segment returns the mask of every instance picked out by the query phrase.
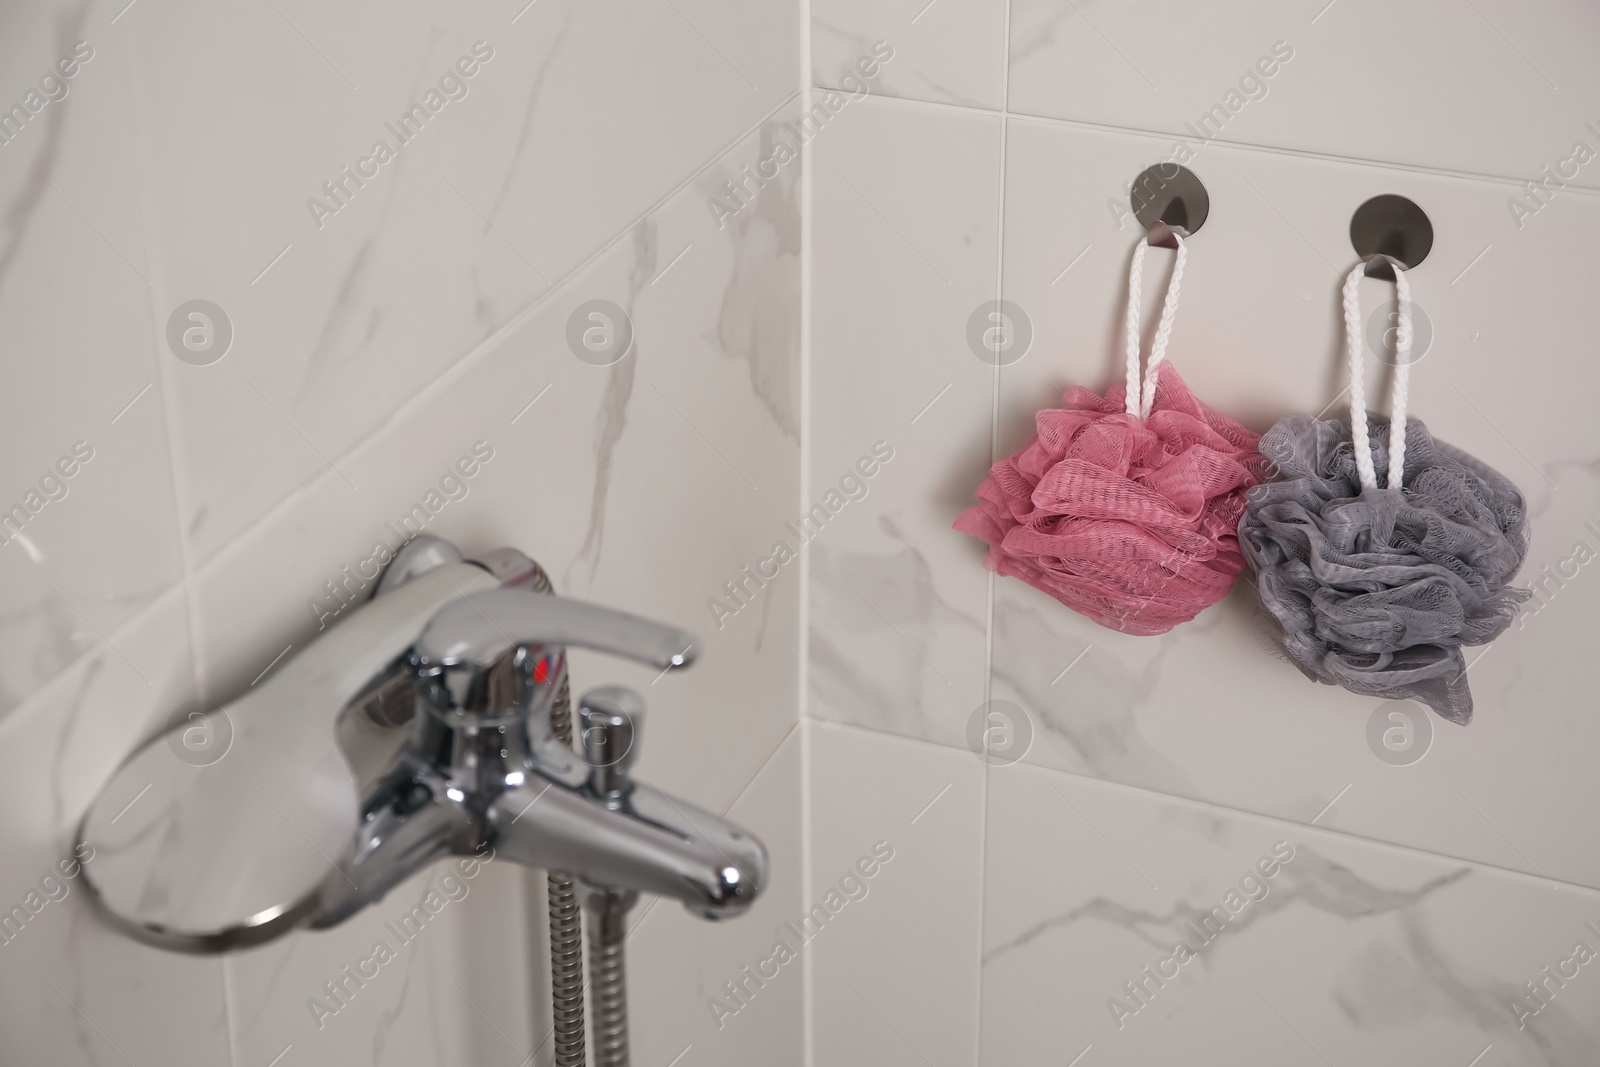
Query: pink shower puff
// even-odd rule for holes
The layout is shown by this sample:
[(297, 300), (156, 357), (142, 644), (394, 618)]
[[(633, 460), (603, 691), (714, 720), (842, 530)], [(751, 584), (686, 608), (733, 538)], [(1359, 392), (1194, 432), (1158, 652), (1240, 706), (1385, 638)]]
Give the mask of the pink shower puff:
[(1114, 385), (1103, 398), (1081, 386), (1067, 390), (1062, 407), (1038, 412), (1036, 437), (1014, 456), (995, 465), (977, 493), (980, 502), (957, 518), (955, 528), (982, 538), (991, 546), (984, 564), (996, 573), (1017, 577), (1110, 629), (1138, 636), (1161, 635), (1223, 598), (1245, 564), (1236, 538), (1246, 490), (1263, 480), (1268, 464), (1257, 450), (1260, 436), (1198, 403), (1170, 364), (1160, 368), (1151, 416), (1144, 420), (1125, 412), (1125, 385)]

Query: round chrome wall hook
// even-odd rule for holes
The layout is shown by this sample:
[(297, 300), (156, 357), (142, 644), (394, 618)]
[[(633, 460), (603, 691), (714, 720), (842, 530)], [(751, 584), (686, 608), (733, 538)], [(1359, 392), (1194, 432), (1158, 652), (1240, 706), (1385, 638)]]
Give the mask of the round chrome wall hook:
[(1403, 270), (1409, 269), (1407, 264), (1396, 257), (1380, 253), (1375, 253), (1362, 258), (1366, 268), (1363, 274), (1367, 277), (1391, 282), (1395, 280), (1393, 270), (1396, 266)]
[(1178, 247), (1178, 238), (1190, 236), (1182, 226), (1170, 226), (1166, 223), (1158, 220), (1148, 228), (1147, 242), (1150, 247), (1158, 247), (1175, 251)]
[(1394, 194), (1382, 194), (1366, 201), (1355, 211), (1350, 224), (1350, 239), (1355, 250), (1367, 263), (1366, 276), (1393, 281), (1392, 261), (1406, 270), (1414, 269), (1426, 258), (1433, 244), (1433, 228), (1427, 215), (1416, 203), (1405, 197)]
[(1151, 234), (1151, 245), (1173, 248), (1170, 233), (1154, 229), (1159, 222), (1187, 239), (1203, 226), (1209, 214), (1209, 194), (1195, 173), (1178, 164), (1169, 162), (1154, 165), (1141, 172), (1130, 187), (1129, 198), (1136, 218)]

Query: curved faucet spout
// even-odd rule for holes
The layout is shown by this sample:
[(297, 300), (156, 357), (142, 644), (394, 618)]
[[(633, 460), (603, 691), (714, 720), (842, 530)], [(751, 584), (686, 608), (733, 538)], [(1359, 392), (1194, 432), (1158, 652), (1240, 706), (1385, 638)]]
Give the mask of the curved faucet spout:
[(591, 886), (631, 889), (677, 899), (691, 912), (708, 920), (734, 917), (747, 911), (769, 879), (767, 850), (758, 838), (713, 814), (640, 783), (635, 786), (627, 809), (611, 809), (587, 793), (535, 775), (528, 784), (501, 795), (488, 813), (497, 852), (527, 866), (566, 871)]

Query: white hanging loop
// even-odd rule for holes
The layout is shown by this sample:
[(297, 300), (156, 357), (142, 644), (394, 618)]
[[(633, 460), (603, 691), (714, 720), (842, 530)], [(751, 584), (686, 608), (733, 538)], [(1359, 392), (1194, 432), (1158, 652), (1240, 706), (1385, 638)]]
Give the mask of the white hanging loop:
[[(1378, 488), (1369, 440), (1364, 375), (1363, 337), (1359, 294), (1359, 284), (1371, 259), (1361, 261), (1347, 276), (1343, 295), (1351, 405), (1351, 428), (1358, 475), (1363, 490)], [(1390, 257), (1381, 257), (1388, 260), (1394, 276), (1399, 316), (1396, 331), (1394, 373), (1391, 398), (1391, 421), (1387, 486), (1396, 489), (1402, 488), (1410, 366), (1409, 356), (1413, 339), (1409, 285), (1402, 264)]]
[[(1158, 222), (1151, 230), (1151, 236), (1140, 240), (1136, 248), (1130, 271), (1125, 333), (1126, 379), (1125, 409), (1127, 414), (1142, 419), (1148, 418), (1153, 407), (1158, 369), (1165, 357), (1173, 326), (1187, 252), (1182, 234)], [(1177, 252), (1141, 389), (1140, 374), (1140, 310), (1142, 294), (1142, 272), (1147, 248), (1158, 238), (1157, 227), (1166, 232), (1159, 237), (1170, 236)]]

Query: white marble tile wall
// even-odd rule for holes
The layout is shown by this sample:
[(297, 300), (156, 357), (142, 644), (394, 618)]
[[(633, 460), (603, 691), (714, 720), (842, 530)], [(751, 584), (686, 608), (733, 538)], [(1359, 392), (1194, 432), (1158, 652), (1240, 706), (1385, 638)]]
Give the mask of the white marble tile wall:
[[(182, 576), (162, 391), (145, 388), (157, 378), (159, 326), (154, 322), (150, 295), (153, 258), (143, 223), (139, 184), (130, 180), (139, 146), (127, 88), (131, 76), (129, 54), (96, 30), (106, 21), (80, 6), (26, 5), (6, 9), (0, 51), (6, 117), (0, 131), (0, 336), (5, 337), (0, 379), (7, 405), (0, 432), (3, 467), (0, 560), (0, 714), (6, 713), (170, 588)], [(121, 549), (107, 551), (112, 529)]]
[[(869, 98), (844, 108), (815, 139), (811, 501), (824, 504), (828, 492), (849, 493), (851, 477), (862, 485), (826, 524), (811, 523), (810, 710), (818, 716), (957, 743), (965, 713), (984, 699), (986, 577), (966, 542), (948, 531), (948, 517), (987, 469), (996, 371), (972, 355), (963, 341), (970, 311), (997, 291), (999, 120), (958, 110), (947, 113)], [(865, 459), (873, 475), (864, 479), (856, 465)], [(872, 454), (879, 441), (886, 461)]]
[[(1218, 1062), (1591, 1064), (1600, 1041), (1600, 1002), (1573, 943), (1600, 948), (1600, 862), (1578, 813), (1595, 806), (1587, 646), (1600, 606), (1583, 562), (1600, 549), (1590, 297), (1600, 219), (1600, 89), (1590, 61), (1600, 26), (1577, 0), (1432, 6), (1002, 0), (481, 2), (331, 10), (297, 0), (224, 11), (178, 0), (0, 11), (0, 385), (0, 757), (7, 901), (49, 900), (0, 952), (0, 1058), (9, 1062), (548, 1063), (538, 878), (495, 867), (373, 994), (318, 1029), (304, 1003), (325, 973), (367, 948), (382, 907), (329, 934), (305, 934), (222, 961), (159, 954), (105, 931), (71, 878), (44, 884), (101, 780), (181, 702), (226, 699), (315, 632), (321, 590), (479, 440), (495, 457), (429, 528), (471, 550), (516, 543), (549, 565), (562, 589), (698, 629), (707, 649), (694, 671), (664, 678), (582, 656), (578, 677), (636, 683), (653, 706), (641, 774), (766, 833), (780, 879), (746, 920), (713, 928), (649, 901), (635, 914), (636, 1063), (729, 1063), (1145, 1063), (1204, 1051)], [(1185, 629), (1146, 640), (1105, 632), (1013, 579), (990, 579), (978, 542), (949, 528), (993, 459), (1017, 449), (1064, 384), (1108, 385), (1134, 227), (1119, 219), (1126, 181), (1182, 142), (1212, 194), (1212, 220), (1196, 238), (1172, 358), (1203, 398), (1261, 431), (1287, 410), (1321, 410), (1340, 390), (1337, 285), (1351, 209), (1375, 192), (1403, 192), (1430, 211), (1438, 241), (1412, 283), (1437, 335), (1414, 380), (1413, 412), (1523, 485), (1535, 520), (1526, 580), (1547, 593), (1471, 672), (1479, 715), (1465, 731), (1439, 723), (1426, 759), (1390, 767), (1367, 748), (1372, 702), (1311, 684), (1265, 651), (1247, 584)], [(1281, 839), (1297, 850), (1258, 902), (1143, 1003), (1122, 988)], [(597, 297), (627, 308), (637, 334), (630, 357), (596, 369), (567, 351), (568, 316)], [(988, 767), (968, 749), (973, 711), (991, 697), (1017, 703), (1033, 740), (1022, 763)], [(998, 297), (1023, 307), (1033, 334), (1027, 357), (998, 371), (970, 349), (972, 313)], [(168, 319), (197, 298), (222, 307), (232, 339), (220, 360), (173, 354)], [(744, 599), (727, 591), (819, 505), (806, 553)], [(373, 144), (434, 89), (437, 112), (388, 160)], [(725, 986), (796, 940), (807, 944), (743, 1000)], [(811, 260), (810, 353), (800, 351), (802, 252)], [(810, 121), (810, 200), (787, 146)], [(1520, 1020), (1513, 1001), (1536, 979), (1555, 997)], [(792, 928), (815, 904), (829, 916), (814, 944)]]
[[(61, 99), (42, 105), (0, 149), (0, 374), (6, 384), (0, 498), (27, 511), (0, 553), (0, 781), (4, 781), (4, 900), (19, 904), (69, 852), (78, 820), (108, 774), (185, 700), (228, 700), (317, 633), (325, 583), (353, 565), (479, 441), (493, 456), (427, 527), (469, 551), (516, 544), (546, 564), (562, 591), (678, 623), (706, 639), (695, 670), (661, 679), (595, 656), (574, 658), (575, 684), (634, 683), (652, 707), (638, 770), (649, 782), (752, 826), (771, 846), (775, 884), (751, 916), (717, 928), (647, 899), (636, 911), (631, 960), (637, 1063), (800, 1063), (804, 977), (795, 967), (737, 1022), (719, 1026), (707, 1003), (718, 986), (770, 952), (773, 930), (800, 908), (799, 565), (789, 565), (731, 618), (710, 607), (742, 569), (768, 555), (799, 500), (801, 166), (786, 162), (719, 217), (709, 205), (789, 141), (800, 77), (801, 10), (788, 0), (418, 4), (336, 10), (288, 1), (227, 10), (169, 0), (0, 11), (0, 100), (19, 101), (79, 41), (88, 42)], [(320, 1027), (307, 1002), (340, 966), (368, 953), (391, 912), (439, 878), (435, 867), (334, 931), (301, 934), (221, 960), (157, 953), (106, 930), (73, 880), (0, 950), (0, 1061), (8, 1063), (549, 1064), (543, 877), (494, 865), (374, 983)], [(631, 354), (608, 368), (580, 362), (567, 343), (568, 318), (593, 298), (625, 307), (635, 331)], [(166, 337), (174, 309), (197, 298), (221, 307), (233, 334), (227, 349), (177, 356)], [(436, 110), (389, 160), (372, 148), (413, 101)], [(67, 475), (49, 475), (79, 440), (94, 451)]]
[[(1600, 1040), (1600, 1004), (1576, 980), (1521, 1030), (1507, 998), (1572, 951), (1600, 904), (1600, 854), (1575, 813), (1594, 807), (1589, 647), (1600, 605), (1583, 563), (1600, 551), (1599, 441), (1587, 412), (1599, 390), (1588, 311), (1600, 274), (1587, 250), (1600, 224), (1590, 153), (1600, 149), (1600, 98), (1583, 55), (1600, 40), (1590, 9), (1553, 2), (1530, 12), (1481, 1), (1456, 10), (1350, 2), (1273, 5), (941, 0), (934, 4), (813, 5), (811, 74), (819, 90), (846, 88), (847, 53), (885, 37), (895, 55), (815, 141), (810, 497), (821, 498), (858, 438), (893, 438), (896, 458), (812, 541), (807, 705), (817, 733), (810, 776), (814, 891), (819, 854), (847, 849), (863, 822), (814, 792), (889, 763), (895, 785), (964, 755), (986, 784), (964, 802), (982, 816), (980, 838), (951, 852), (951, 883), (922, 886), (951, 919), (926, 938), (983, 944), (977, 994), (956, 962), (906, 968), (900, 994), (926, 1000), (882, 1062), (1137, 1064), (1198, 1055), (1206, 1062), (1589, 1063)], [(1524, 488), (1533, 520), (1533, 549), (1518, 582), (1547, 592), (1470, 670), (1478, 717), (1464, 730), (1437, 719), (1426, 757), (1405, 767), (1379, 761), (1366, 737), (1377, 702), (1312, 684), (1266, 649), (1250, 585), (1165, 637), (1133, 638), (1105, 630), (1017, 580), (985, 575), (981, 542), (950, 529), (992, 461), (1027, 443), (1037, 411), (1074, 383), (1101, 391), (1118, 378), (1125, 279), (1137, 226), (1126, 215), (1126, 183), (1181, 142), (1211, 196), (1211, 217), (1192, 245), (1170, 357), (1203, 400), (1262, 432), (1287, 411), (1322, 411), (1344, 388), (1339, 280), (1354, 260), (1347, 233), (1352, 210), (1376, 193), (1403, 193), (1431, 214), (1436, 244), (1411, 281), (1436, 337), (1413, 375), (1412, 411), (1440, 436), (1488, 460)], [(1281, 838), (1302, 848), (1262, 920), (1279, 934), (1241, 933), (1119, 1030), (1105, 1004), (1186, 909), (1209, 905), (1259, 852)], [(968, 316), (997, 296), (1021, 306), (1033, 331), (1027, 355), (995, 373), (968, 348)], [(972, 714), (988, 698), (1020, 705), (1031, 744), (1020, 764), (987, 767), (968, 749)], [(886, 1012), (851, 1014), (817, 965), (816, 1050), (874, 1046)], [(1185, 127), (1227, 100), (1202, 137)], [(1362, 288), (1370, 309), (1391, 296), (1373, 281)], [(1156, 252), (1145, 278), (1164, 277), (1167, 255)], [(844, 952), (876, 952), (875, 930)]]
[[(1420, 1062), (1581, 1065), (1600, 1055), (1600, 984), (1584, 963), (1600, 943), (1600, 894), (1517, 873), (1371, 843), (1349, 835), (1251, 816), (1020, 764), (991, 770), (989, 778), (983, 925), (982, 1063), (1049, 1061), (1131, 1065), (1194, 1058), (1198, 1062), (1406, 1064)], [(1542, 985), (1541, 1003), (1528, 996), (1527, 982)]]
[(812, 903), (823, 902), (841, 874), (881, 839), (894, 854), (814, 935), (816, 1062), (1041, 1063), (1462, 1063), (1582, 1065), (1599, 1051), (1600, 984), (1590, 972), (1600, 947), (1600, 893), (1525, 875), (1024, 764), (990, 767), (953, 748), (830, 723), (811, 724)]
[(979, 928), (974, 921), (982, 908), (984, 767), (967, 752), (832, 723), (810, 723), (810, 809), (812, 840), (805, 925), (795, 918), (796, 937), (807, 938), (813, 961), (814, 1063), (973, 1063), (978, 1055)]

